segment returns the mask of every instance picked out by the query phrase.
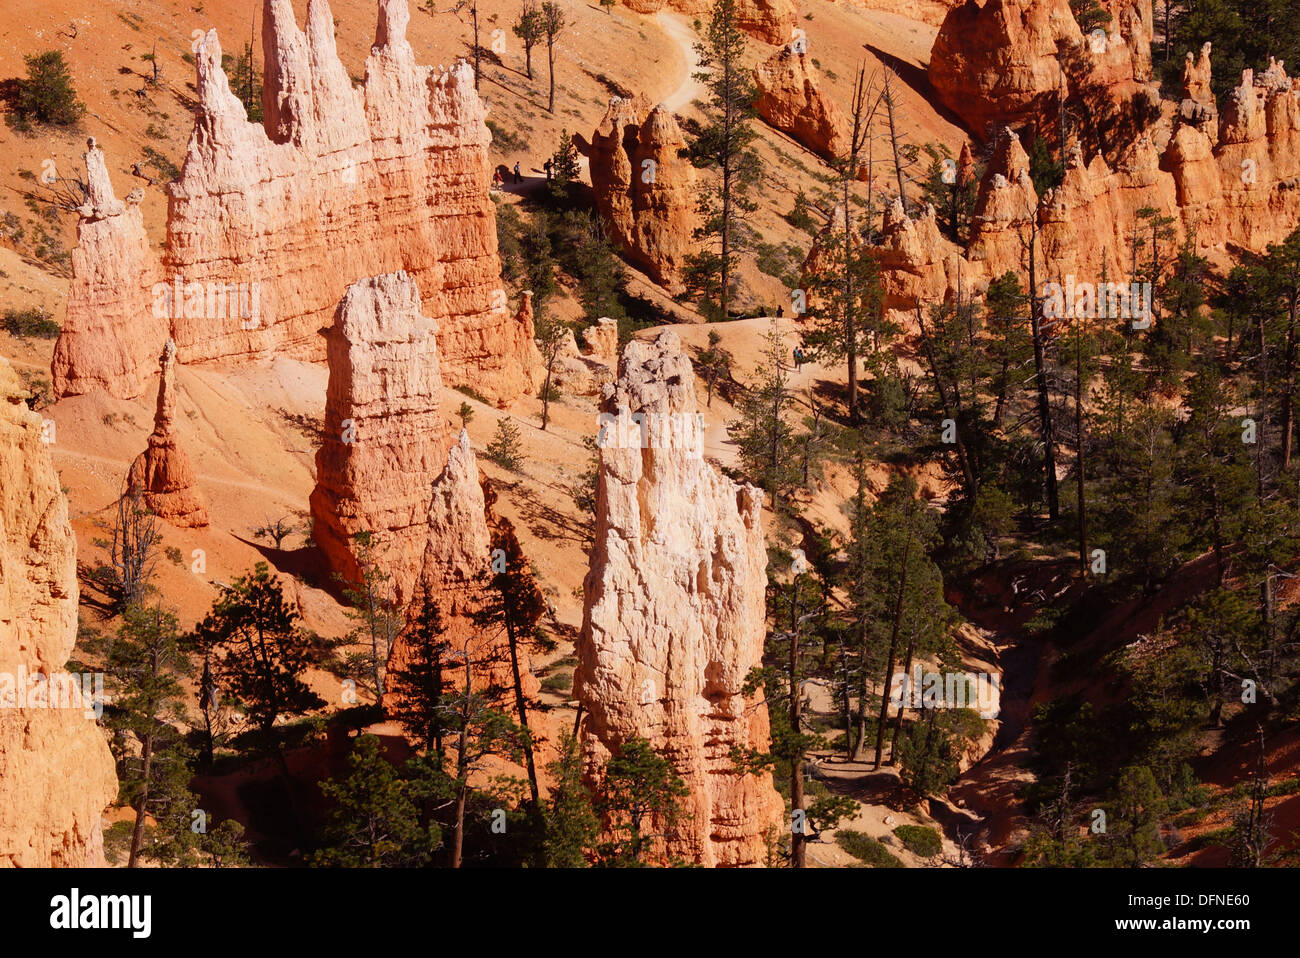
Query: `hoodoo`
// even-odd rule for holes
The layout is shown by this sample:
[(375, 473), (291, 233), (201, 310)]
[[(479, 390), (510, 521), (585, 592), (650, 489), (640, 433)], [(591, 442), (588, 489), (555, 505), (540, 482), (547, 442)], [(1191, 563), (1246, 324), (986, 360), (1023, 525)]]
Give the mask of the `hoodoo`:
[(762, 492), (724, 477), (703, 459), (692, 366), (676, 333), (662, 332), (654, 342), (632, 341), (623, 352), (617, 384), (607, 385), (603, 411), (614, 417), (645, 416), (646, 442), (619, 442), (624, 431), (612, 423), (600, 454), (595, 540), (584, 588), (584, 615), (579, 641), (575, 693), (584, 710), (582, 737), (587, 776), (598, 783), (605, 763), (630, 737), (644, 737), (673, 763), (691, 791), (682, 821), (664, 833), (664, 856), (710, 867), (762, 864), (767, 831), (780, 825), (782, 804), (769, 776), (738, 772), (731, 757), (732, 747), (767, 749), (770, 724), (766, 706), (742, 690), (748, 672), (760, 662), (765, 635), (766, 552), (761, 524)]

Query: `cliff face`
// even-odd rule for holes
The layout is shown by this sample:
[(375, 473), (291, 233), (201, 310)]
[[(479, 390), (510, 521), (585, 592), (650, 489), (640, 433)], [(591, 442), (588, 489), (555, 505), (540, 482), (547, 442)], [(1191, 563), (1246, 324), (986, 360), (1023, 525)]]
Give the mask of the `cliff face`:
[(846, 120), (834, 101), (822, 94), (818, 73), (805, 52), (796, 52), (794, 44), (787, 44), (755, 69), (754, 78), (758, 96), (754, 105), (758, 115), (774, 127), (787, 133), (806, 147), (826, 159), (835, 161), (848, 151)]
[(698, 223), (695, 168), (678, 154), (687, 144), (674, 115), (660, 105), (650, 109), (644, 97), (629, 99), (614, 98), (589, 142), (579, 135), (574, 140), (579, 150), (588, 157), (593, 191), (608, 236), (621, 253), (648, 273), (655, 281), (674, 290), (681, 289), (681, 272), (691, 251), (695, 248), (694, 231)]
[(761, 522), (761, 492), (723, 477), (702, 458), (692, 367), (675, 333), (665, 331), (652, 343), (634, 341), (624, 349), (618, 382), (606, 388), (605, 413), (645, 414), (647, 442), (620, 440), (637, 436), (637, 426), (626, 421), (627, 431), (609, 427), (599, 469), (595, 540), (586, 582), (574, 691), (584, 710), (582, 739), (588, 779), (598, 783), (605, 763), (632, 736), (644, 737), (672, 762), (690, 789), (685, 820), (665, 834), (664, 854), (706, 866), (762, 864), (766, 830), (781, 827), (782, 805), (769, 777), (738, 774), (728, 754), (733, 746), (767, 749), (769, 728), (767, 708), (741, 691), (746, 675), (760, 661), (764, 637), (766, 558)]
[[(450, 385), (470, 384), (491, 400), (504, 402), (535, 387), (538, 361), (531, 328), (508, 310), (500, 279), (484, 105), (475, 93), (468, 63), (441, 73), (418, 65), (404, 33), (410, 16), (405, 0), (384, 0), (363, 86), (355, 88), (335, 52), (333, 19), (326, 0), (310, 0), (306, 31), (298, 29), (289, 0), (266, 0), (263, 13), (265, 126), (251, 123), (227, 83), (215, 30), (202, 39), (196, 57), (199, 110), (181, 176), (170, 188), (165, 258), (142, 272), (160, 272), (177, 293), (162, 300), (166, 322), (140, 331), (140, 354), (155, 357), (170, 329), (181, 363), (258, 361), (279, 353), (314, 360), (323, 358), (318, 333), (349, 283), (360, 278), (404, 269), (420, 285), (427, 313), (438, 322), (444, 376)], [(56, 392), (65, 395), (72, 381), (123, 383), (106, 387), (126, 395), (131, 377), (99, 358), (106, 331), (132, 328), (123, 318), (139, 311), (132, 295), (103, 292), (100, 318), (70, 321), (56, 360)], [(113, 283), (93, 281), (106, 270), (97, 247), (87, 244), (75, 282), (108, 291)], [(141, 234), (119, 226), (132, 239), (133, 263), (150, 259)]]
[(188, 457), (178, 443), (175, 433), (176, 392), (175, 379), (175, 344), (169, 339), (159, 360), (160, 378), (154, 427), (145, 450), (133, 463), (127, 480), (130, 486), (141, 491), (148, 508), (160, 518), (177, 527), (201, 527), (210, 524), (205, 501), (198, 487), (196, 475)]
[(58, 477), (42, 435), (42, 419), (25, 406), (26, 393), (7, 361), (0, 359), (0, 703), (0, 805), (0, 866), (43, 867), (75, 867), (103, 865), (101, 814), (118, 790), (113, 760), (102, 734), (74, 696), (71, 707), (17, 707), (19, 693), (30, 703), (32, 674), (59, 675), (73, 650), (77, 626), (76, 544)]
[(365, 531), (375, 534), (399, 601), (410, 601), (429, 537), (429, 515), (433, 484), (444, 471), (451, 442), (440, 408), (442, 384), (439, 353), (434, 341), (438, 323), (424, 316), (417, 284), (406, 274), (398, 271), (353, 283), (339, 304), (328, 336), (329, 375), (324, 428), (325, 438), (316, 456), (317, 484), (311, 496), (314, 537), (334, 571), (353, 583), (359, 576), (352, 535)]

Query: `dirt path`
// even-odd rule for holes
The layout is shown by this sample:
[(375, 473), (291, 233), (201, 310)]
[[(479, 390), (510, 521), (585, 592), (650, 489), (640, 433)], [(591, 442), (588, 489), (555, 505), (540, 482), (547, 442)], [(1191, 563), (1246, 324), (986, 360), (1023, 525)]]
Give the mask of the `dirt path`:
[(707, 94), (707, 87), (694, 77), (699, 68), (699, 58), (694, 46), (698, 39), (692, 28), (683, 16), (660, 11), (656, 15), (656, 19), (661, 29), (679, 45), (687, 66), (686, 75), (677, 89), (662, 101), (662, 105), (676, 113), (690, 106), (695, 100), (704, 98)]

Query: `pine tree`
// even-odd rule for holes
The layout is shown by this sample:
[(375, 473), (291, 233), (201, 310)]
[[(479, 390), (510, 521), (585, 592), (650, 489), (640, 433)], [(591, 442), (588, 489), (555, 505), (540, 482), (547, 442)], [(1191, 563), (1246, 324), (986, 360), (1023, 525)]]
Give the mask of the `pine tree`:
[(417, 867), (427, 865), (442, 842), (441, 828), (423, 812), (427, 801), (446, 797), (451, 792), (446, 777), (418, 759), (410, 761), (399, 771), (381, 754), (379, 738), (368, 734), (357, 738), (348, 759), (349, 774), (343, 779), (321, 782), (321, 793), (333, 804), (321, 835), (321, 847), (311, 858), (311, 864), (320, 867), (374, 868), (385, 867)]
[(486, 451), (486, 457), (512, 472), (519, 472), (523, 464), (523, 457), (520, 429), (509, 416), (498, 420), (494, 437)]
[[(126, 867), (138, 867), (142, 856), (162, 861), (180, 856), (165, 851), (189, 831), (189, 811), (196, 806), (188, 789), (191, 755), (178, 728), (186, 721), (182, 680), (191, 674), (190, 662), (182, 647), (176, 616), (159, 605), (131, 605), (126, 608), (116, 641), (110, 647), (108, 666), (113, 696), (105, 724), (116, 732), (131, 736), (135, 745), (117, 754), (120, 796), (135, 812)], [(183, 809), (185, 820), (182, 835), (165, 835), (155, 823), (167, 818), (166, 810), (178, 804)], [(145, 848), (147, 834), (153, 847)]]
[(711, 248), (693, 258), (691, 266), (695, 286), (704, 290), (710, 313), (724, 320), (729, 314), (735, 285), (736, 261), (744, 243), (740, 228), (746, 214), (757, 208), (749, 197), (759, 175), (757, 158), (751, 146), (756, 135), (752, 125), (754, 95), (749, 68), (744, 64), (746, 40), (738, 21), (738, 0), (715, 0), (703, 40), (695, 45), (701, 71), (694, 76), (709, 87), (705, 127), (691, 148), (695, 164), (718, 172), (718, 181), (700, 189), (700, 207), (704, 222), (696, 238), (708, 238)]
[(282, 590), (266, 563), (257, 563), (252, 572), (223, 588), (207, 617), (197, 625), (192, 641), (199, 649), (212, 651), (214, 680), (221, 689), (242, 704), (244, 711), (263, 732), (268, 732), (280, 717), (305, 714), (326, 704), (303, 681), (303, 672), (321, 661), (312, 636), (301, 627), (299, 613), (286, 602)]
[(689, 795), (689, 790), (670, 762), (655, 751), (646, 739), (634, 737), (624, 742), (616, 754), (606, 762), (595, 804), (596, 809), (606, 824), (606, 838), (597, 845), (599, 862), (607, 866), (635, 867), (647, 864), (656, 841), (676, 827), (685, 814), (680, 802)]
[(446, 693), (450, 677), (449, 659), (451, 650), (439, 601), (429, 595), (426, 585), (413, 604), (416, 610), (407, 627), (404, 637), (405, 659), (390, 676), (392, 703), (389, 708), (389, 715), (434, 758), (437, 767), (441, 768), (445, 757), (444, 741), (451, 726), (446, 703)]
[(545, 35), (545, 30), (540, 13), (535, 0), (523, 0), (522, 7), (518, 18), (512, 27), (512, 31), (522, 42), (525, 50), (526, 72), (528, 80), (532, 82), (533, 76), (531, 58), (532, 49)]
[(553, 784), (546, 810), (545, 857), (547, 866), (554, 868), (574, 868), (587, 866), (587, 851), (594, 848), (600, 832), (600, 823), (594, 811), (592, 797), (582, 779), (583, 764), (579, 742), (567, 729), (562, 736), (557, 758), (547, 766), (548, 775)]

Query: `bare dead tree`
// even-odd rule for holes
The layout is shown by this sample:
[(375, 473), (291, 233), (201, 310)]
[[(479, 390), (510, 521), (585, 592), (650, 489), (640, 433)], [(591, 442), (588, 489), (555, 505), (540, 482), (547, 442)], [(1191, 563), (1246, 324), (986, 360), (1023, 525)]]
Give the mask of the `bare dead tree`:
[(125, 607), (139, 601), (143, 596), (154, 573), (161, 538), (156, 519), (144, 502), (142, 490), (127, 480), (117, 501), (109, 552), (109, 563), (120, 606)]

